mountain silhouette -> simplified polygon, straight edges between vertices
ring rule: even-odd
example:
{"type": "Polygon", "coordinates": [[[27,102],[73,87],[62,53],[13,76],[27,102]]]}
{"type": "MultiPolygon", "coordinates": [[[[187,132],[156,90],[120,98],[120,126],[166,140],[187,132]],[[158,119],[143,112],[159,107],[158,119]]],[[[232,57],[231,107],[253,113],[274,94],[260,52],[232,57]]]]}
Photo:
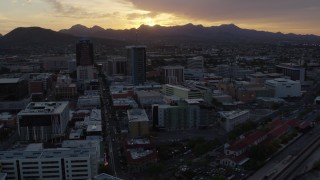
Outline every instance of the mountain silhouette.
{"type": "MultiPolygon", "coordinates": [[[[5,49],[36,49],[40,51],[47,50],[53,50],[58,49],[62,50],[67,47],[74,48],[77,41],[82,38],[73,35],[67,34],[62,33],[51,30],[38,27],[20,27],[13,30],[0,38],[0,48],[5,49]]],[[[107,38],[102,39],[93,37],[86,36],[93,42],[100,45],[107,46],[116,46],[121,45],[122,47],[125,43],[118,40],[106,39],[107,38]]],[[[81,30],[79,27],[77,30],[81,30]]]]}
{"type": "Polygon", "coordinates": [[[196,25],[189,23],[189,24],[178,26],[171,26],[169,27],[157,25],[154,26],[142,25],[138,28],[126,29],[122,30],[104,29],[98,26],[95,26],[91,28],[81,25],[77,25],[73,26],[69,29],[65,29],[58,31],[65,34],[70,34],[76,36],[86,36],[102,38],[115,39],[127,41],[138,40],[159,40],[159,39],[168,41],[183,40],[187,41],[191,40],[208,42],[278,42],[282,41],[303,42],[320,42],[320,36],[310,35],[305,35],[276,33],[270,32],[253,30],[249,29],[243,29],[233,24],[226,24],[218,26],[205,27],[201,25],[196,25]]]}

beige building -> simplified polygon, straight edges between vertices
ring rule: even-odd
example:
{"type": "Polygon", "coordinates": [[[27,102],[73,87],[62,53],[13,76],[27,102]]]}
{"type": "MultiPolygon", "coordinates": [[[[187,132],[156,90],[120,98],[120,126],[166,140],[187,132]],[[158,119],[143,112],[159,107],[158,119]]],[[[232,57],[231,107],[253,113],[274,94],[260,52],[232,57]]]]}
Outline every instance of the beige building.
{"type": "Polygon", "coordinates": [[[128,118],[129,135],[133,138],[146,136],[149,135],[149,120],[147,115],[144,109],[130,109],[132,110],[127,110],[128,118]]]}
{"type": "Polygon", "coordinates": [[[165,95],[169,96],[173,96],[173,95],[178,97],[182,99],[196,99],[203,98],[203,95],[201,91],[195,88],[189,88],[181,86],[175,85],[166,84],[162,86],[162,91],[165,95]]]}
{"type": "Polygon", "coordinates": [[[55,95],[57,99],[66,99],[73,98],[77,96],[77,85],[74,83],[72,83],[72,79],[70,78],[68,74],[59,74],[57,78],[57,83],[55,87],[55,95]]]}

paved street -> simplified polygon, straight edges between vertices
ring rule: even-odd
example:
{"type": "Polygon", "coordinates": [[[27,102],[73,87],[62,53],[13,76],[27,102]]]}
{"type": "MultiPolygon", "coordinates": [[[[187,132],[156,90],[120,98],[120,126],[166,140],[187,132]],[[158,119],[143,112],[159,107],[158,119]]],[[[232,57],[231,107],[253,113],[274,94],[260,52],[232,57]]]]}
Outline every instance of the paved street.
{"type": "Polygon", "coordinates": [[[106,83],[102,77],[99,78],[100,85],[100,89],[102,104],[101,106],[103,115],[103,121],[104,121],[103,125],[105,125],[104,130],[107,132],[104,132],[106,147],[108,148],[109,154],[109,163],[116,177],[120,177],[122,176],[121,169],[119,153],[120,145],[119,141],[119,137],[117,136],[116,127],[117,126],[116,119],[117,118],[113,117],[112,110],[112,103],[113,102],[109,101],[110,97],[109,88],[106,84],[106,83]]]}

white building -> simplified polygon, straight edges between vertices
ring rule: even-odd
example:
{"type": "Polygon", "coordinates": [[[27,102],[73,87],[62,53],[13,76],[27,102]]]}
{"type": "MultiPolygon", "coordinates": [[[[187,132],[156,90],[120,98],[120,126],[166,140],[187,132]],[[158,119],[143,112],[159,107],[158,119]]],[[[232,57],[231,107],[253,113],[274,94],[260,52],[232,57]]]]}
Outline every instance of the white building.
{"type": "Polygon", "coordinates": [[[69,102],[31,102],[25,109],[19,112],[17,116],[18,132],[21,140],[26,141],[45,142],[52,139],[57,138],[64,136],[67,124],[70,119],[69,108],[69,102]]]}
{"type": "Polygon", "coordinates": [[[23,180],[30,179],[44,179],[49,180],[64,179],[68,180],[79,179],[90,179],[97,175],[96,171],[97,165],[97,159],[91,155],[91,152],[89,148],[77,148],[73,149],[69,148],[60,148],[56,149],[49,149],[43,150],[39,149],[24,151],[0,151],[0,160],[2,167],[2,172],[7,173],[7,179],[19,179],[23,180]]]}
{"type": "Polygon", "coordinates": [[[100,141],[96,140],[66,140],[62,142],[62,148],[83,149],[82,148],[86,149],[90,149],[90,157],[91,161],[90,164],[92,174],[97,174],[98,172],[98,163],[102,162],[103,160],[102,155],[100,149],[101,151],[100,145],[100,141]]]}
{"type": "Polygon", "coordinates": [[[275,78],[277,79],[270,80],[266,80],[265,85],[275,90],[275,97],[277,98],[296,97],[300,97],[301,95],[301,85],[300,81],[295,81],[287,79],[281,78],[275,78]]]}
{"type": "Polygon", "coordinates": [[[136,93],[138,100],[138,101],[142,106],[146,106],[150,105],[149,106],[153,104],[157,104],[162,102],[162,97],[161,93],[154,91],[147,91],[141,90],[143,91],[137,91],[136,93]]]}
{"type": "Polygon", "coordinates": [[[225,111],[219,112],[221,119],[221,120],[226,131],[229,132],[233,130],[236,126],[245,122],[248,120],[249,120],[250,116],[249,110],[244,110],[240,111],[225,111]]]}

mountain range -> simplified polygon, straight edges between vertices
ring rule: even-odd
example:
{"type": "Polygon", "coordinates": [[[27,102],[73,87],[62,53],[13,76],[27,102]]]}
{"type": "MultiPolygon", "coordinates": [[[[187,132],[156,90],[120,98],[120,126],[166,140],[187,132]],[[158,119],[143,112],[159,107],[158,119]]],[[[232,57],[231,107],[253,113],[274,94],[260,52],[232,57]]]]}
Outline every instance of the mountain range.
{"type": "Polygon", "coordinates": [[[104,47],[109,47],[122,46],[139,41],[140,42],[146,41],[151,42],[210,42],[208,43],[223,42],[227,43],[229,42],[236,43],[249,42],[261,43],[292,42],[312,42],[320,43],[320,36],[312,35],[303,35],[276,33],[239,28],[238,26],[231,24],[217,26],[205,27],[201,25],[186,24],[186,25],[166,27],[157,25],[153,26],[142,25],[138,28],[127,29],[123,30],[105,29],[98,26],[94,26],[90,28],[82,25],[75,25],[68,29],[64,29],[57,32],[52,30],[38,27],[17,28],[6,34],[0,37],[0,49],[26,49],[49,50],[59,48],[62,52],[64,48],[69,47],[72,51],[74,48],[74,44],[82,37],[86,37],[93,41],[97,45],[101,45],[104,47]]]}
{"type": "MultiPolygon", "coordinates": [[[[48,52],[50,51],[55,52],[59,51],[62,52],[68,49],[74,50],[75,44],[82,37],[78,37],[71,35],[58,32],[48,29],[37,27],[20,27],[13,30],[0,38],[0,49],[3,49],[13,51],[26,52],[31,51],[44,52],[48,52]]],[[[118,40],[92,37],[93,38],[89,38],[98,45],[114,47],[115,46],[123,46],[124,42],[118,40]]]]}
{"type": "Polygon", "coordinates": [[[298,35],[290,33],[291,34],[276,33],[246,29],[239,28],[239,27],[233,24],[228,24],[217,26],[206,27],[199,25],[188,24],[180,26],[171,26],[169,27],[157,25],[153,26],[143,25],[136,29],[135,28],[122,30],[104,29],[98,26],[94,26],[90,28],[79,24],[73,26],[69,29],[65,29],[58,31],[65,34],[69,34],[77,36],[86,36],[93,37],[114,39],[126,41],[143,40],[153,40],[158,41],[160,40],[173,41],[177,40],[213,42],[276,42],[283,41],[306,42],[320,42],[320,37],[313,35],[298,35]]]}

